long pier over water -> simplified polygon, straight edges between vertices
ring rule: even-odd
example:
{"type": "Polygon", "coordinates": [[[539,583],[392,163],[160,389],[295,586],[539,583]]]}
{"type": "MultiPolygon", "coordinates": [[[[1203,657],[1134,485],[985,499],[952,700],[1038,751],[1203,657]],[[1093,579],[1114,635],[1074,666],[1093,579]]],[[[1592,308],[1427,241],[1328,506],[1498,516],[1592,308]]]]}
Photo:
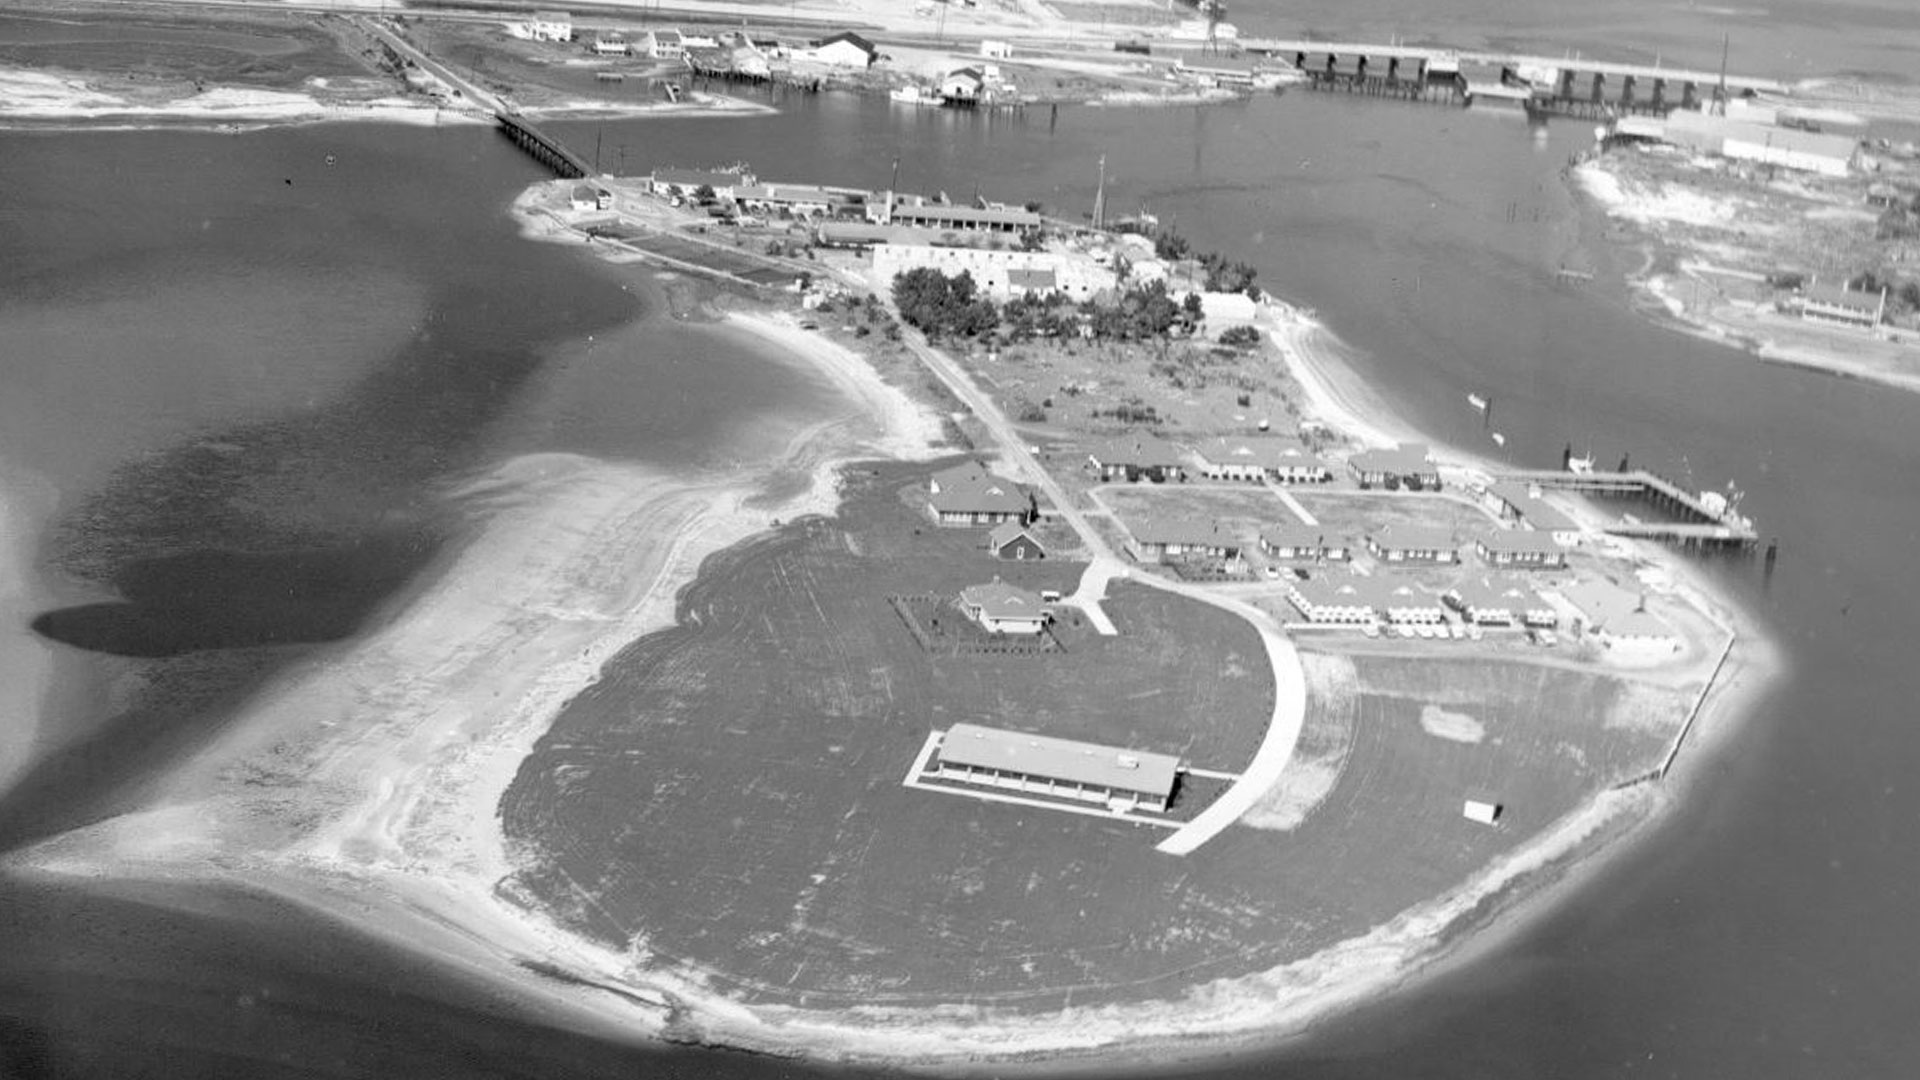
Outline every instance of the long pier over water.
{"type": "Polygon", "coordinates": [[[1607,534],[1629,538],[1648,539],[1678,543],[1685,547],[1750,549],[1758,543],[1758,535],[1751,521],[1737,513],[1730,505],[1717,505],[1661,476],[1645,470],[1615,472],[1534,470],[1503,473],[1501,479],[1542,487],[1595,494],[1644,498],[1666,508],[1680,511],[1694,520],[1681,522],[1624,522],[1606,527],[1607,534]]]}

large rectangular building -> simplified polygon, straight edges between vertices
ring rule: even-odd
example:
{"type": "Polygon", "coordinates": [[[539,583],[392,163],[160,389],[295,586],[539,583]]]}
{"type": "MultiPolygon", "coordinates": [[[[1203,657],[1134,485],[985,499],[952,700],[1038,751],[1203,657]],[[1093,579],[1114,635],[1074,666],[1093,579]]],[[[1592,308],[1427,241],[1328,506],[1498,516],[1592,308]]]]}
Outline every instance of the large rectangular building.
{"type": "Polygon", "coordinates": [[[1149,809],[1163,812],[1169,805],[1177,780],[1180,759],[1169,755],[1131,750],[962,723],[954,725],[945,735],[938,750],[935,768],[941,778],[988,787],[1104,804],[1116,809],[1149,809]]]}

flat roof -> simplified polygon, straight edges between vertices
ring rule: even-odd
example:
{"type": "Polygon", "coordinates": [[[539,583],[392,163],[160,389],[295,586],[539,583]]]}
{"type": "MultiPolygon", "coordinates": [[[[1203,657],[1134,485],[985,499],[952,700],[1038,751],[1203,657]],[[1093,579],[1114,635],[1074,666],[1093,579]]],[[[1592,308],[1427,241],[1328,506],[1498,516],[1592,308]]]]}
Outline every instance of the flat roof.
{"type": "Polygon", "coordinates": [[[1558,554],[1561,550],[1560,546],[1547,532],[1521,529],[1494,529],[1481,536],[1481,542],[1488,550],[1512,553],[1551,553],[1558,554]]]}
{"type": "Polygon", "coordinates": [[[1428,475],[1437,471],[1432,464],[1428,450],[1424,444],[1408,443],[1389,449],[1369,449],[1353,455],[1350,459],[1351,464],[1362,471],[1377,471],[1405,475],[1428,475]]]}
{"type": "Polygon", "coordinates": [[[1018,772],[1023,774],[1164,797],[1171,795],[1180,761],[1171,755],[1132,750],[958,722],[945,735],[938,756],[943,763],[1018,772]]]}
{"type": "Polygon", "coordinates": [[[1454,551],[1457,547],[1450,530],[1444,527],[1421,525],[1397,521],[1391,522],[1369,534],[1370,539],[1380,547],[1392,550],[1435,551],[1454,551]]]}

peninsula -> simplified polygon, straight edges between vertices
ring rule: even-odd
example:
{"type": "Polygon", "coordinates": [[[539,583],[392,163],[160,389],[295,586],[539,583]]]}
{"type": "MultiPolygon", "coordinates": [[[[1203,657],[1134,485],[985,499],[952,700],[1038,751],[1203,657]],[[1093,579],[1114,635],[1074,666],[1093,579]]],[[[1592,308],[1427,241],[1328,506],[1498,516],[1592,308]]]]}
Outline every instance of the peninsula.
{"type": "MultiPolygon", "coordinates": [[[[510,207],[528,240],[571,246],[686,320],[764,341],[838,392],[844,414],[798,436],[766,475],[652,467],[553,454],[513,458],[463,490],[489,521],[431,588],[367,638],[273,686],[231,730],[160,784],[145,808],[47,841],[12,860],[19,871],[105,882],[146,877],[228,881],[305,904],[515,992],[557,1021],[604,1034],[936,1068],[1073,1054],[1218,1053],[1269,1041],[1440,968],[1668,809],[1693,757],[1711,750],[1773,670],[1772,646],[1663,540],[1749,551],[1760,536],[1735,497],[1574,455],[1526,472],[1428,441],[1387,414],[1341,365],[1338,339],[1310,313],[1261,289],[1256,268],[1202,251],[1150,216],[1072,221],[1023,200],[839,188],[702,161],[631,176],[587,173],[577,150],[539,136],[541,160],[567,176],[531,185],[510,207]]],[[[431,87],[535,131],[541,117],[393,25],[345,20],[431,87]]],[[[1491,443],[1500,403],[1472,397],[1491,443]]]]}

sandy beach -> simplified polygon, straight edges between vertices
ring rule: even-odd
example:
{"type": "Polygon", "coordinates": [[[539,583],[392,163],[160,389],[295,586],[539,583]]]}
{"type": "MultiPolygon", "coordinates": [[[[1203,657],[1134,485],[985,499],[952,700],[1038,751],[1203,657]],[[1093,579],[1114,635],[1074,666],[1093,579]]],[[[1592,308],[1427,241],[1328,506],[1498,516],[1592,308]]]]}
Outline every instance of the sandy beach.
{"type": "MultiPolygon", "coordinates": [[[[676,596],[706,556],[799,514],[832,512],[838,465],[860,456],[924,457],[941,434],[938,416],[880,378],[858,354],[802,329],[787,315],[730,314],[715,332],[748,335],[833,385],[847,411],[800,433],[776,460],[732,472],[688,476],[563,454],[516,457],[470,479],[455,495],[484,526],[387,625],[262,692],[227,736],[175,771],[150,809],[64,836],[10,859],[17,870],[106,881],[152,878],[231,881],[293,900],[479,979],[512,986],[563,1023],[634,1038],[672,1035],[776,1052],[966,1068],[975,1060],[1106,1053],[1125,1045],[1136,1058],[1226,1052],[1288,1040],[1316,1020],[1481,954],[1619,846],[1678,805],[1683,785],[1647,784],[1609,791],[1453,889],[1320,953],[1255,974],[1209,982],[1164,1001],[1021,1016],[979,1005],[834,1011],[742,1005],[710,989],[698,971],[641,970],[645,941],[619,952],[569,933],[499,891],[516,864],[499,830],[499,798],[558,711],[631,642],[674,623],[676,596]],[[770,500],[762,483],[777,471],[812,476],[806,491],[770,500]],[[528,971],[528,961],[570,973],[567,984],[528,971]]],[[[1271,336],[1306,393],[1311,417],[1367,446],[1417,440],[1339,360],[1336,340],[1311,315],[1274,301],[1271,336]]],[[[1704,751],[1724,746],[1742,708],[1767,685],[1774,655],[1745,614],[1724,610],[1677,556],[1649,549],[1643,554],[1740,636],[1734,659],[1708,696],[1678,776],[1704,751]]],[[[575,240],[529,213],[522,199],[513,209],[529,239],[575,240]]],[[[1449,467],[1486,470],[1486,462],[1448,454],[1449,467]]]]}

